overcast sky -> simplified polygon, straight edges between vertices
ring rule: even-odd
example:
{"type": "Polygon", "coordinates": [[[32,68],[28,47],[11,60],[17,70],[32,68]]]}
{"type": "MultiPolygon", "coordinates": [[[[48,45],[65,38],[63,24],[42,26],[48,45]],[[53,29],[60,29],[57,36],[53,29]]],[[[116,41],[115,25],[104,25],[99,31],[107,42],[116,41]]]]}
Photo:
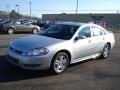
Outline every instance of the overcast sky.
{"type": "MultiPolygon", "coordinates": [[[[9,5],[9,9],[10,11],[12,10],[16,10],[17,12],[17,8],[16,5],[19,5],[19,12],[22,14],[29,15],[29,5],[30,7],[29,2],[31,1],[32,3],[32,16],[41,16],[41,14],[50,13],[75,13],[76,7],[76,2],[77,0],[6,0],[0,0],[0,10],[8,11],[7,10],[7,5],[9,5]]],[[[105,13],[109,12],[107,13],[113,13],[111,12],[115,13],[117,10],[120,11],[120,0],[79,0],[77,1],[79,1],[79,11],[80,9],[79,13],[105,13]],[[92,11],[87,11],[90,10],[92,11]]]]}

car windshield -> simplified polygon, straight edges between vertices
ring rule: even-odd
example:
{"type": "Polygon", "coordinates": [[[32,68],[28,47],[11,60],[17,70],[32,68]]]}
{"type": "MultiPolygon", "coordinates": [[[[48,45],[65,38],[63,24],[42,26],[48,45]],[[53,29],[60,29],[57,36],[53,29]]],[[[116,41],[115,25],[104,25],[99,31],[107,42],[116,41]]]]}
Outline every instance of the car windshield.
{"type": "Polygon", "coordinates": [[[58,25],[54,25],[46,29],[42,32],[37,35],[40,35],[50,37],[59,39],[68,40],[72,38],[72,37],[79,27],[80,26],[70,25],[56,24],[58,25]]]}

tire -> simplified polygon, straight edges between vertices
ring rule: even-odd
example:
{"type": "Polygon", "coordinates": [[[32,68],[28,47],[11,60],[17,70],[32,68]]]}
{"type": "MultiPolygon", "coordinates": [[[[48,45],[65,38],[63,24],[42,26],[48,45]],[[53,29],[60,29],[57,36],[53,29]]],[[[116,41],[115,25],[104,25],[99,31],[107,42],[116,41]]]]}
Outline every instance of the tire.
{"type": "Polygon", "coordinates": [[[107,56],[109,56],[111,47],[110,44],[106,44],[103,49],[102,53],[100,57],[100,58],[104,59],[109,57],[107,56]]]}
{"type": "Polygon", "coordinates": [[[35,27],[32,31],[33,34],[36,34],[38,31],[37,27],[36,29],[35,27]]]}
{"type": "Polygon", "coordinates": [[[7,32],[7,33],[11,35],[12,34],[14,34],[15,30],[14,28],[9,28],[7,32]]]}
{"type": "Polygon", "coordinates": [[[59,74],[65,71],[69,64],[69,58],[67,54],[63,52],[61,52],[56,55],[55,56],[52,61],[50,70],[52,70],[52,73],[57,74],[59,74]]]}

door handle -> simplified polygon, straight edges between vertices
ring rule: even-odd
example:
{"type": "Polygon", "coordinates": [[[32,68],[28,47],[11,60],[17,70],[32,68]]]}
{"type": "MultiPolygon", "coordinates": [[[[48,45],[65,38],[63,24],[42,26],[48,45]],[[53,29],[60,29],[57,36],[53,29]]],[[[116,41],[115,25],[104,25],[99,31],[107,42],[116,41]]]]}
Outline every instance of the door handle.
{"type": "Polygon", "coordinates": [[[102,39],[105,40],[104,36],[102,39]]]}
{"type": "Polygon", "coordinates": [[[91,43],[91,40],[88,40],[88,43],[91,43]]]}

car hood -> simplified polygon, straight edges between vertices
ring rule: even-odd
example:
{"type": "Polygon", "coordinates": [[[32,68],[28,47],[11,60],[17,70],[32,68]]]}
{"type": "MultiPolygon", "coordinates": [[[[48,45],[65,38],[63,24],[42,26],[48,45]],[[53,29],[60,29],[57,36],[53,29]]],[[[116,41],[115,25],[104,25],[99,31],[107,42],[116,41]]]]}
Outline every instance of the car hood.
{"type": "Polygon", "coordinates": [[[13,49],[19,50],[25,52],[29,50],[37,48],[41,48],[49,46],[55,44],[63,42],[64,40],[52,38],[44,36],[38,35],[31,35],[29,36],[28,36],[18,39],[11,43],[10,47],[15,48],[13,49]]]}

